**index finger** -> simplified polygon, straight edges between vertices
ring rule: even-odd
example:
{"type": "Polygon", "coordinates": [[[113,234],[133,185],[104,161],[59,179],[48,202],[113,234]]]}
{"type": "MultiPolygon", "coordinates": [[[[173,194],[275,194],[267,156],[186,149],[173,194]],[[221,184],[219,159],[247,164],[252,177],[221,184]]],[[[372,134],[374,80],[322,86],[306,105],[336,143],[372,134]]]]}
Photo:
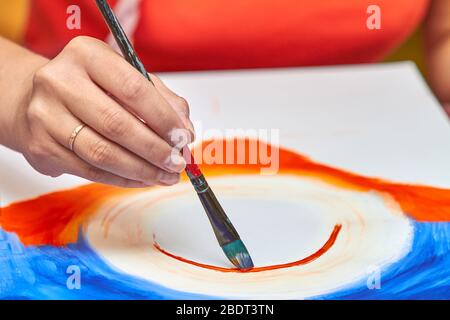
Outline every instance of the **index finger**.
{"type": "MultiPolygon", "coordinates": [[[[106,91],[114,96],[117,100],[140,118],[162,138],[171,145],[177,144],[171,137],[174,129],[187,129],[184,123],[177,113],[150,82],[119,55],[104,43],[95,53],[91,53],[89,61],[85,67],[88,74],[93,81],[106,91]]],[[[189,134],[186,140],[190,140],[189,134]]]]}

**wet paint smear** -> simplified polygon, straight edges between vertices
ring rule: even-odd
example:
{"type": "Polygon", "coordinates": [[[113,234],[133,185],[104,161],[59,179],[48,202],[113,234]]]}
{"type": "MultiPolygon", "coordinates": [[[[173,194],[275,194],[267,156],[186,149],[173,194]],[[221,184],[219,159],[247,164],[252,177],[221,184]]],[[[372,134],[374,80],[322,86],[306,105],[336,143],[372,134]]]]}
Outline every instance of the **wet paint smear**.
{"type": "Polygon", "coordinates": [[[294,267],[307,264],[315,260],[324,254],[332,247],[335,242],[342,227],[341,225],[335,225],[335,226],[329,238],[323,246],[318,250],[312,254],[306,257],[299,260],[288,263],[259,267],[255,267],[251,269],[244,270],[236,268],[228,268],[210,265],[197,262],[175,255],[161,248],[161,246],[154,240],[154,247],[159,251],[167,256],[182,262],[199,267],[206,269],[223,272],[248,273],[253,273],[287,268],[294,267]]]}

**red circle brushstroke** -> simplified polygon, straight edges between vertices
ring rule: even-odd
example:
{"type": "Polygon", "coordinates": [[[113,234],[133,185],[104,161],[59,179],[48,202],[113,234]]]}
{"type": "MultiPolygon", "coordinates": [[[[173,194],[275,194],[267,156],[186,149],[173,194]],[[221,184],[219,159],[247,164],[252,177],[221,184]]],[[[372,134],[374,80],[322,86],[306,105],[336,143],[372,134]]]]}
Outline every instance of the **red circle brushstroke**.
{"type": "Polygon", "coordinates": [[[334,244],[341,230],[342,225],[336,224],[330,236],[323,246],[318,250],[312,254],[306,257],[296,261],[288,263],[283,264],[279,264],[261,267],[256,267],[251,269],[247,269],[229,268],[205,264],[193,261],[173,254],[165,250],[155,241],[153,245],[158,251],[169,257],[185,263],[206,269],[223,272],[247,273],[251,273],[282,269],[303,265],[311,262],[315,260],[327,252],[334,244]]]}

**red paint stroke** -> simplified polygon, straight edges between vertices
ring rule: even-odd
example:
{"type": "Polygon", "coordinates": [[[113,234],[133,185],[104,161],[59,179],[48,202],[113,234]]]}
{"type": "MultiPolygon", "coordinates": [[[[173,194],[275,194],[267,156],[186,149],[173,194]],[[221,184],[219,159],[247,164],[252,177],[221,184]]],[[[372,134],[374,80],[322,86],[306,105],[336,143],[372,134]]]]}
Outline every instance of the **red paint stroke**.
{"type": "MultiPolygon", "coordinates": [[[[227,150],[244,150],[246,163],[251,163],[250,152],[256,144],[258,155],[264,147],[269,157],[277,153],[279,154],[278,175],[291,175],[318,180],[342,189],[364,192],[374,191],[385,198],[387,205],[399,206],[406,215],[418,221],[450,221],[450,190],[427,186],[396,183],[376,178],[366,177],[316,162],[293,151],[272,146],[255,140],[243,139],[207,141],[196,147],[192,153],[196,159],[199,153],[211,153],[223,164],[202,164],[201,169],[207,178],[216,176],[231,175],[259,175],[262,168],[268,167],[265,162],[258,158],[256,164],[227,164],[230,159],[237,163],[236,152],[229,152],[227,157],[227,150]],[[227,148],[230,143],[233,149],[227,148]]],[[[14,203],[6,207],[0,208],[0,225],[5,231],[15,232],[25,245],[64,245],[77,241],[79,229],[99,207],[108,201],[120,201],[120,197],[143,191],[117,188],[98,184],[91,184],[80,187],[48,194],[29,200],[14,203]]],[[[197,163],[203,162],[197,159],[197,163]]]]}
{"type": "Polygon", "coordinates": [[[169,257],[185,263],[206,269],[223,272],[248,273],[253,273],[273,270],[289,268],[307,264],[315,260],[327,252],[334,244],[337,238],[342,227],[342,225],[335,225],[333,230],[329,238],[323,246],[318,250],[312,254],[302,259],[293,262],[281,264],[253,268],[244,270],[236,268],[228,268],[205,264],[193,261],[173,254],[161,248],[159,244],[155,240],[154,246],[157,250],[169,257]]]}
{"type": "Polygon", "coordinates": [[[202,174],[202,173],[199,167],[196,163],[194,158],[189,148],[187,147],[186,146],[183,150],[183,154],[187,164],[186,165],[186,170],[191,176],[195,178],[199,178],[202,174]]]}

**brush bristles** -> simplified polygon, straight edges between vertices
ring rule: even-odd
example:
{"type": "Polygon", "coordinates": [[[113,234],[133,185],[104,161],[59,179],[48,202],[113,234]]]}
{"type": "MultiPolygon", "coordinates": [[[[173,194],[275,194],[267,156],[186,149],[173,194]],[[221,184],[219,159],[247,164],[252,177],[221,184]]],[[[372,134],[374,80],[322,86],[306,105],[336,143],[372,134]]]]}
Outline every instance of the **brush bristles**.
{"type": "Polygon", "coordinates": [[[250,269],[254,267],[254,265],[249,253],[246,248],[242,241],[238,239],[221,247],[228,258],[237,268],[242,270],[246,270],[250,269]]]}

